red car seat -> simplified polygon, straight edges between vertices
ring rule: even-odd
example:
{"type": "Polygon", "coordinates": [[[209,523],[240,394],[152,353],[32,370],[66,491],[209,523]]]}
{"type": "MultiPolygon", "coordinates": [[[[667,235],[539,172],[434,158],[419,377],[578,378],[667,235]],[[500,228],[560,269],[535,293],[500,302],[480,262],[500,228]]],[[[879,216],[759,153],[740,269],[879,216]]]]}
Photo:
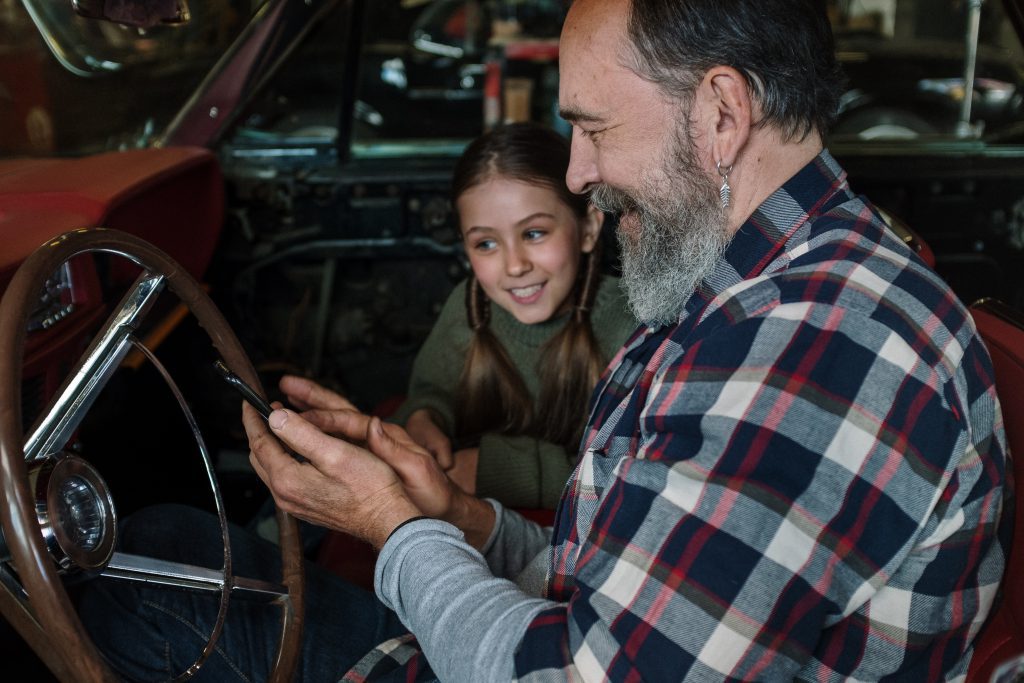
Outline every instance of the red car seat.
{"type": "Polygon", "coordinates": [[[881,207],[876,207],[879,213],[888,224],[895,234],[901,238],[926,264],[933,268],[936,266],[936,259],[932,249],[917,232],[910,228],[907,224],[885,209],[881,207]]]}
{"type": "Polygon", "coordinates": [[[1000,664],[1024,652],[1024,314],[994,300],[986,299],[971,305],[971,313],[992,357],[1011,459],[1011,471],[1016,484],[1013,540],[996,607],[978,636],[966,683],[988,683],[993,672],[1000,664]]]}

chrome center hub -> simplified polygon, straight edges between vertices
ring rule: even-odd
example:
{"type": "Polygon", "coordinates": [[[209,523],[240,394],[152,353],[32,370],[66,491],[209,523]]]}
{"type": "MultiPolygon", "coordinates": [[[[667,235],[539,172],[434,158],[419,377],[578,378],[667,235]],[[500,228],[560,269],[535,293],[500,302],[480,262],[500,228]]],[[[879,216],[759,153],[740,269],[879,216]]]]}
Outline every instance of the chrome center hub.
{"type": "Polygon", "coordinates": [[[48,550],[62,572],[89,571],[102,570],[112,557],[116,538],[116,516],[111,495],[102,477],[88,462],[74,455],[62,453],[43,462],[31,472],[29,478],[34,486],[37,518],[48,550]]]}

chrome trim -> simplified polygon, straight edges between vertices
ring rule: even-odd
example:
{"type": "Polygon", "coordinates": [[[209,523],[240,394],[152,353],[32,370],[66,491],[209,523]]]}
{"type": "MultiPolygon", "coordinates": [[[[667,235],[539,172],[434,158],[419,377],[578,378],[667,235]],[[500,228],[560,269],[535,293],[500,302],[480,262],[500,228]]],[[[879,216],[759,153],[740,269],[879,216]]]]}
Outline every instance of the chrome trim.
{"type": "Polygon", "coordinates": [[[971,304],[970,309],[984,311],[1009,324],[1024,330],[1024,312],[1014,308],[999,299],[991,297],[984,297],[977,300],[971,304]]]}
{"type": "Polygon", "coordinates": [[[237,577],[226,580],[221,570],[165,561],[152,558],[117,552],[100,576],[106,577],[214,593],[222,591],[226,587],[230,587],[233,596],[273,601],[277,601],[287,597],[287,590],[283,585],[267,581],[237,577]]]}
{"type": "Polygon", "coordinates": [[[144,272],[136,281],[132,289],[125,295],[116,311],[109,320],[102,333],[75,371],[71,373],[63,386],[44,413],[43,417],[26,441],[24,450],[26,461],[33,462],[42,459],[64,447],[105,385],[131,347],[130,336],[153,304],[165,283],[165,277],[144,272]]]}
{"type": "Polygon", "coordinates": [[[4,590],[16,599],[19,606],[30,619],[38,625],[38,622],[29,605],[28,595],[13,569],[10,563],[10,557],[6,556],[0,564],[0,589],[4,590]]]}
{"type": "Polygon", "coordinates": [[[222,571],[223,575],[230,575],[232,571],[232,560],[227,517],[222,495],[216,477],[215,467],[198,424],[184,396],[170,374],[153,352],[133,336],[129,339],[135,347],[148,358],[168,386],[179,405],[187,421],[196,443],[215,504],[224,552],[223,556],[224,564],[222,571]]]}
{"type": "Polygon", "coordinates": [[[44,291],[36,308],[31,312],[28,322],[28,332],[48,329],[71,313],[75,307],[72,299],[73,281],[69,262],[64,262],[44,284],[44,291]]]}
{"type": "MultiPolygon", "coordinates": [[[[219,595],[219,605],[217,617],[207,642],[197,659],[178,679],[185,680],[191,677],[213,652],[225,622],[230,598],[239,579],[233,576],[231,551],[227,519],[213,464],[198,424],[183,395],[170,374],[153,352],[132,335],[129,339],[133,346],[145,355],[164,379],[178,403],[187,421],[196,441],[215,502],[223,547],[223,567],[216,573],[219,595]]],[[[160,562],[152,558],[148,558],[148,562],[160,562]]]]}
{"type": "MultiPolygon", "coordinates": [[[[50,26],[36,7],[33,2],[23,0],[22,4],[26,9],[32,21],[36,26],[46,46],[61,65],[67,70],[76,76],[87,78],[96,76],[97,72],[83,69],[73,63],[71,59],[51,30],[50,26]]],[[[99,66],[102,71],[116,71],[122,68],[120,64],[102,61],[94,64],[87,62],[90,66],[99,66]]]]}
{"type": "Polygon", "coordinates": [[[101,568],[111,559],[116,539],[117,519],[113,501],[108,488],[99,473],[85,459],[69,454],[61,454],[48,460],[30,474],[30,480],[34,480],[37,519],[47,549],[62,572],[81,569],[94,571],[101,568]],[[55,517],[60,508],[58,499],[61,484],[73,477],[77,477],[87,482],[98,505],[101,533],[99,543],[92,549],[80,548],[67,534],[65,526],[55,517]]]}
{"type": "Polygon", "coordinates": [[[967,23],[965,37],[964,92],[960,110],[960,116],[957,127],[958,137],[970,137],[978,135],[970,121],[974,90],[980,26],[980,17],[983,0],[968,0],[967,7],[967,23]]]}

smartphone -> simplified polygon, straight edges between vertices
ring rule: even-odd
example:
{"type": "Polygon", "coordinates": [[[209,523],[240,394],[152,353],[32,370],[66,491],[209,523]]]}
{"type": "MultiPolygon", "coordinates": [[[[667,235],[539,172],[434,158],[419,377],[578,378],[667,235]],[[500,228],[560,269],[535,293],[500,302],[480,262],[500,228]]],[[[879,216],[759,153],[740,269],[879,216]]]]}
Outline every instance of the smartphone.
{"type": "Polygon", "coordinates": [[[255,390],[229,369],[227,365],[221,360],[218,360],[213,363],[215,369],[218,373],[225,381],[236,389],[249,404],[253,406],[265,419],[269,419],[270,414],[273,410],[269,403],[258,395],[255,390]]]}

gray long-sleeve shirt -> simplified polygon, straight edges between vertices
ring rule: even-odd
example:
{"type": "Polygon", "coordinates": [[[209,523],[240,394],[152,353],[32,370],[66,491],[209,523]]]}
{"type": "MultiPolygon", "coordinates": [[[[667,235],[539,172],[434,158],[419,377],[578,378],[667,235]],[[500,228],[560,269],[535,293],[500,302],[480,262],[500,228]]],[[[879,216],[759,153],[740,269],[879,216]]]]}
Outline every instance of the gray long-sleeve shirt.
{"type": "Polygon", "coordinates": [[[406,525],[394,533],[380,553],[375,570],[375,590],[383,602],[397,613],[403,624],[412,631],[441,681],[511,680],[514,649],[534,616],[555,603],[538,597],[547,565],[550,531],[489,500],[496,512],[495,526],[482,554],[465,542],[461,531],[445,522],[425,518],[406,525]]]}

